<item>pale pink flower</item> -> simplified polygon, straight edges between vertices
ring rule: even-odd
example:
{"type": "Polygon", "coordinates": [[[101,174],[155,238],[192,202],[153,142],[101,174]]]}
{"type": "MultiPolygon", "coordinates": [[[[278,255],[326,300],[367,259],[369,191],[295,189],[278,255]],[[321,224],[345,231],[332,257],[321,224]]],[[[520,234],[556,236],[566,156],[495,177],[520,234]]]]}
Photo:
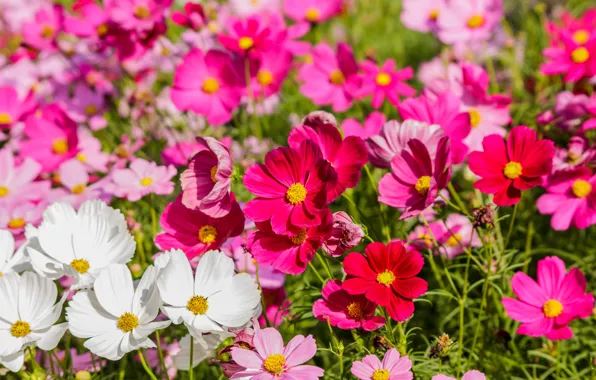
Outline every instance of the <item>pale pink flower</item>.
{"type": "Polygon", "coordinates": [[[23,24],[22,34],[24,42],[33,47],[39,50],[52,51],[57,50],[56,37],[63,27],[63,9],[61,5],[56,5],[51,8],[40,9],[35,15],[35,19],[23,24]]]}
{"type": "Polygon", "coordinates": [[[153,193],[159,195],[168,195],[172,193],[174,189],[174,184],[171,180],[177,173],[174,166],[159,166],[154,162],[149,162],[143,159],[137,158],[131,162],[129,169],[118,169],[113,171],[111,177],[113,182],[108,191],[112,193],[117,197],[126,198],[130,201],[136,201],[149,194],[153,193]]]}
{"type": "MultiPolygon", "coordinates": [[[[461,379],[462,380],[486,380],[486,376],[482,373],[479,371],[475,370],[471,370],[466,372],[461,379]]],[[[431,380],[456,380],[458,379],[452,377],[441,374],[440,374],[433,376],[431,380]]]]}
{"type": "Polygon", "coordinates": [[[498,27],[503,16],[503,9],[502,0],[449,0],[438,16],[438,36],[443,42],[448,44],[463,43],[488,40],[498,27]]]}
{"type": "Polygon", "coordinates": [[[102,151],[101,142],[96,138],[85,128],[79,128],[78,133],[79,140],[78,147],[79,152],[75,156],[77,160],[83,164],[88,172],[96,172],[107,173],[107,165],[110,159],[109,154],[102,151]]]}
{"type": "Polygon", "coordinates": [[[16,237],[20,237],[24,232],[26,224],[30,224],[37,226],[41,221],[43,212],[47,206],[46,202],[35,203],[22,199],[3,205],[0,209],[0,229],[4,229],[9,231],[16,237]]]}
{"type": "Polygon", "coordinates": [[[285,0],[284,5],[284,11],[288,17],[297,22],[306,21],[313,23],[319,23],[325,21],[341,12],[342,8],[342,0],[285,0]]]}
{"type": "Polygon", "coordinates": [[[105,181],[101,181],[91,184],[89,175],[83,163],[75,159],[63,163],[58,170],[58,177],[63,188],[54,191],[52,197],[52,201],[62,201],[70,203],[76,210],[85,201],[93,199],[101,199],[105,201],[109,201],[109,195],[105,193],[104,189],[105,185],[105,181]]]}
{"type": "Polygon", "coordinates": [[[20,165],[16,165],[14,155],[9,149],[5,148],[0,150],[0,208],[6,204],[15,202],[19,200],[39,201],[47,195],[50,189],[51,185],[49,181],[34,181],[42,171],[42,166],[37,162],[30,158],[25,158],[20,165]]]}
{"type": "Polygon", "coordinates": [[[437,20],[439,16],[446,7],[447,0],[404,0],[402,3],[401,21],[406,27],[412,30],[423,32],[437,31],[437,20]]]}
{"type": "Polygon", "coordinates": [[[404,380],[409,380],[413,379],[413,374],[411,370],[412,366],[412,362],[407,355],[400,358],[400,353],[394,348],[392,348],[386,352],[382,362],[379,359],[376,355],[368,355],[364,357],[362,361],[355,361],[352,365],[351,371],[354,376],[361,380],[379,379],[404,380]]]}
{"type": "Polygon", "coordinates": [[[382,127],[386,122],[386,118],[385,115],[377,111],[374,111],[368,116],[362,125],[355,119],[346,119],[342,122],[341,127],[344,133],[344,137],[353,136],[357,136],[366,139],[372,136],[379,134],[382,127]]]}

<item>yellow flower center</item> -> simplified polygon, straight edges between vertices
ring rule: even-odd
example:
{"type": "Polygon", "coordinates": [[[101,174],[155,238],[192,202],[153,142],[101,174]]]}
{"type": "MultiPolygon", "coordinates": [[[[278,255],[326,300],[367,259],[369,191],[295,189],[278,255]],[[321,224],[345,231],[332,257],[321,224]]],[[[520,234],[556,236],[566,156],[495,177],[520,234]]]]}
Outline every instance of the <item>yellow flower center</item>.
{"type": "Polygon", "coordinates": [[[10,330],[13,337],[20,338],[22,338],[30,334],[31,330],[29,323],[19,320],[12,325],[10,330]]]}
{"type": "Polygon", "coordinates": [[[286,198],[291,204],[296,205],[304,201],[307,195],[307,191],[305,187],[300,183],[296,183],[291,185],[288,189],[286,193],[286,198]]]}
{"type": "Polygon", "coordinates": [[[378,369],[380,370],[375,370],[375,371],[372,376],[371,380],[388,380],[390,377],[390,373],[388,370],[382,369],[378,369]]]}
{"type": "Polygon", "coordinates": [[[590,37],[590,33],[586,30],[578,30],[573,34],[572,38],[576,43],[581,45],[586,43],[589,39],[590,37]]]}
{"type": "Polygon", "coordinates": [[[433,20],[437,20],[439,15],[439,11],[438,9],[434,9],[429,15],[429,19],[435,21],[433,20]]]}
{"type": "Polygon", "coordinates": [[[252,38],[248,37],[241,37],[238,42],[238,45],[240,49],[244,50],[248,50],[254,46],[254,41],[252,38]]]}
{"type": "Polygon", "coordinates": [[[272,74],[271,71],[267,70],[260,70],[257,75],[257,80],[261,85],[266,86],[270,85],[273,81],[274,79],[272,74]]]}
{"type": "Polygon", "coordinates": [[[201,315],[205,314],[208,310],[208,302],[206,298],[201,296],[194,296],[188,301],[187,306],[188,310],[192,312],[193,314],[197,315],[201,315]]]}
{"type": "Polygon", "coordinates": [[[150,17],[151,14],[149,9],[144,5],[139,5],[135,8],[134,13],[134,14],[137,18],[141,19],[145,19],[149,17],[150,17]]]}
{"type": "Polygon", "coordinates": [[[347,308],[347,312],[351,319],[360,320],[364,317],[364,315],[361,304],[358,302],[353,302],[349,304],[347,308]]]}
{"type": "Polygon", "coordinates": [[[316,8],[311,8],[313,7],[306,9],[305,17],[308,21],[312,22],[316,22],[320,20],[321,15],[320,11],[316,8]]]}
{"type": "Polygon", "coordinates": [[[76,156],[77,159],[82,163],[86,163],[87,161],[87,156],[82,153],[78,153],[76,156]]]}
{"type": "Polygon", "coordinates": [[[24,227],[26,223],[24,219],[22,218],[13,218],[15,219],[11,219],[8,224],[8,227],[12,229],[18,229],[24,227]]]}
{"type": "Polygon", "coordinates": [[[149,177],[146,177],[141,180],[141,184],[143,187],[147,187],[151,185],[153,183],[153,179],[149,177]]]}
{"type": "Polygon", "coordinates": [[[220,86],[220,85],[217,79],[211,77],[206,79],[203,83],[202,89],[204,93],[211,94],[215,93],[219,90],[220,86]]]}
{"type": "Polygon", "coordinates": [[[208,23],[207,28],[211,33],[217,33],[219,29],[219,26],[217,22],[213,21],[212,21],[208,23]]]}
{"type": "Polygon", "coordinates": [[[1,271],[0,273],[0,277],[3,277],[3,273],[1,271]]]}
{"type": "Polygon", "coordinates": [[[507,163],[503,171],[504,175],[508,178],[513,180],[514,179],[518,178],[522,173],[522,168],[521,164],[517,162],[512,161],[508,163],[507,163]]]}
{"type": "Polygon", "coordinates": [[[332,71],[329,77],[330,82],[336,85],[341,85],[345,82],[345,78],[341,70],[337,69],[336,69],[332,71]]]}
{"type": "Polygon", "coordinates": [[[420,177],[415,185],[415,190],[421,195],[425,195],[427,194],[430,187],[431,180],[430,176],[424,176],[420,177]]]}
{"type": "Polygon", "coordinates": [[[13,123],[13,121],[12,116],[8,113],[4,112],[0,112],[0,124],[9,124],[13,123]]]}
{"type": "Polygon", "coordinates": [[[590,57],[590,54],[588,50],[584,47],[578,47],[572,51],[571,56],[572,61],[576,63],[583,63],[587,61],[590,57]]]}
{"type": "Polygon", "coordinates": [[[283,372],[286,362],[285,357],[281,354],[275,354],[268,356],[266,360],[264,361],[263,366],[265,370],[272,374],[279,375],[283,372]]]}
{"type": "Polygon", "coordinates": [[[462,236],[458,233],[452,235],[447,239],[446,244],[450,247],[454,247],[459,246],[460,243],[458,243],[462,240],[462,236]]]}
{"type": "Polygon", "coordinates": [[[118,328],[124,332],[129,332],[136,328],[138,326],[139,322],[138,317],[132,313],[127,312],[123,314],[122,314],[118,320],[117,325],[118,328]]]}
{"type": "Polygon", "coordinates": [[[554,318],[562,314],[563,310],[563,306],[559,301],[550,299],[543,306],[543,311],[545,316],[549,318],[554,318]]]}
{"type": "Polygon", "coordinates": [[[60,138],[53,141],[52,148],[53,152],[57,154],[65,154],[69,151],[69,146],[67,140],[63,138],[60,138]]]}
{"type": "Polygon", "coordinates": [[[432,246],[433,244],[433,243],[432,239],[430,235],[425,233],[419,234],[417,238],[424,241],[427,245],[432,246]]]}
{"type": "Polygon", "coordinates": [[[476,14],[469,18],[467,24],[468,28],[473,29],[481,27],[484,24],[485,20],[483,16],[481,15],[476,14]]]}
{"type": "Polygon", "coordinates": [[[300,245],[306,240],[307,236],[306,229],[302,229],[297,235],[288,237],[291,242],[296,245],[300,245]]]}
{"type": "Polygon", "coordinates": [[[4,197],[8,195],[9,194],[9,190],[8,188],[4,186],[0,186],[0,197],[4,197]]]}
{"type": "Polygon", "coordinates": [[[97,34],[101,37],[107,34],[108,30],[108,26],[105,24],[100,24],[96,29],[97,34]]]}
{"type": "Polygon", "coordinates": [[[55,33],[55,29],[52,26],[48,25],[44,25],[42,28],[41,33],[41,37],[45,39],[49,39],[53,37],[55,33]]]}
{"type": "Polygon", "coordinates": [[[376,78],[376,83],[380,86],[386,86],[390,84],[391,82],[391,77],[389,74],[382,72],[383,73],[379,73],[376,78]]]}
{"type": "Polygon", "coordinates": [[[470,109],[468,112],[470,120],[471,127],[474,128],[478,126],[482,120],[481,115],[476,109],[470,109]]]}
{"type": "Polygon", "coordinates": [[[92,378],[92,376],[90,372],[85,370],[81,371],[76,372],[75,376],[75,380],[91,380],[92,378]]]}
{"type": "Polygon", "coordinates": [[[385,286],[389,286],[394,282],[395,278],[395,276],[393,272],[389,270],[385,270],[384,272],[378,274],[376,279],[378,283],[385,286]]]}
{"type": "Polygon", "coordinates": [[[74,259],[70,264],[71,267],[80,274],[84,274],[88,272],[90,266],[88,261],[84,259],[74,259]]]}
{"type": "Polygon", "coordinates": [[[200,228],[198,235],[200,241],[205,244],[210,244],[214,242],[216,240],[217,236],[217,232],[216,228],[210,225],[205,225],[200,228]]]}
{"type": "Polygon", "coordinates": [[[210,176],[213,183],[216,183],[217,181],[216,177],[217,171],[217,166],[213,166],[210,171],[210,176]]]}
{"type": "Polygon", "coordinates": [[[579,198],[584,198],[590,194],[592,190],[592,185],[588,182],[584,180],[579,179],[574,182],[572,186],[572,190],[575,196],[579,198]]]}
{"type": "Polygon", "coordinates": [[[85,114],[89,116],[95,115],[98,111],[98,108],[94,105],[91,104],[91,105],[86,106],[84,110],[85,114]]]}
{"type": "Polygon", "coordinates": [[[71,191],[72,193],[77,195],[81,194],[86,190],[87,186],[86,184],[80,184],[75,186],[71,189],[71,191]]]}

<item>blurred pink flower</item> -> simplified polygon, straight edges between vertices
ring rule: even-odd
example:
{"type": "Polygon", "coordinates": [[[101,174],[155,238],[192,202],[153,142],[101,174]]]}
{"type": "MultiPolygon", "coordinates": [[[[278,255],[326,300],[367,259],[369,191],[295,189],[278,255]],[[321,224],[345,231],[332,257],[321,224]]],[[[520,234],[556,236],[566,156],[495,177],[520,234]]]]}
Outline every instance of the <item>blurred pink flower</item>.
{"type": "Polygon", "coordinates": [[[541,72],[545,75],[556,75],[565,74],[564,78],[565,82],[577,82],[583,78],[590,78],[596,75],[596,35],[592,36],[584,43],[578,43],[570,34],[564,33],[561,36],[562,47],[549,47],[543,50],[543,54],[549,61],[545,63],[541,67],[541,72]]]}
{"type": "Polygon", "coordinates": [[[284,318],[289,315],[291,303],[284,288],[282,287],[275,289],[262,289],[262,295],[265,306],[264,310],[259,317],[258,320],[261,327],[267,327],[267,319],[274,327],[278,327],[284,322],[284,318]],[[268,317],[265,320],[265,314],[268,317]]]}
{"type": "Polygon", "coordinates": [[[233,12],[238,16],[243,17],[250,16],[256,14],[262,14],[270,12],[276,12],[280,10],[281,6],[281,0],[257,0],[259,1],[251,0],[230,0],[230,6],[233,12]]]}
{"type": "Polygon", "coordinates": [[[165,12],[172,2],[172,0],[105,0],[105,8],[109,13],[111,20],[117,23],[123,28],[127,30],[134,30],[139,32],[148,31],[154,28],[155,24],[162,21],[165,12]]]}
{"type": "Polygon", "coordinates": [[[264,53],[256,60],[251,61],[251,81],[250,88],[245,89],[246,95],[250,96],[251,92],[254,99],[261,99],[266,98],[279,92],[282,85],[287,76],[291,66],[292,58],[289,53],[280,53],[276,51],[264,53]]]}
{"type": "Polygon", "coordinates": [[[0,209],[0,229],[4,229],[10,231],[15,237],[19,237],[24,233],[26,224],[30,224],[37,226],[41,221],[43,213],[48,204],[44,202],[36,203],[20,199],[3,205],[0,209]]]}
{"type": "Polygon", "coordinates": [[[437,20],[442,11],[447,7],[447,0],[404,0],[402,6],[401,21],[408,29],[424,32],[437,32],[437,20]]]}
{"type": "Polygon", "coordinates": [[[90,183],[90,178],[83,163],[75,159],[62,163],[57,172],[60,183],[64,188],[54,190],[51,197],[53,201],[63,201],[69,203],[76,209],[85,201],[93,199],[101,199],[108,203],[110,196],[104,191],[106,180],[100,181],[93,184],[90,183]]]}
{"type": "Polygon", "coordinates": [[[21,200],[38,201],[44,199],[50,190],[51,185],[49,181],[34,181],[42,171],[42,166],[36,161],[27,157],[17,166],[13,154],[8,148],[0,149],[0,208],[7,204],[21,200]]]}
{"type": "Polygon", "coordinates": [[[199,4],[188,1],[184,6],[184,11],[173,11],[171,17],[172,21],[178,25],[186,27],[195,30],[199,30],[204,27],[207,22],[203,6],[199,4]]]}
{"type": "Polygon", "coordinates": [[[181,141],[169,146],[162,151],[162,157],[164,164],[169,165],[180,166],[184,166],[188,165],[191,158],[200,150],[204,149],[203,145],[195,141],[181,141]]]}
{"type": "MultiPolygon", "coordinates": [[[[486,380],[486,376],[482,373],[479,371],[475,370],[471,370],[466,372],[461,379],[462,380],[486,380]]],[[[441,374],[440,374],[433,376],[431,380],[457,380],[455,378],[441,374]]]]}
{"type": "Polygon", "coordinates": [[[102,151],[101,142],[91,134],[91,132],[85,128],[78,128],[78,135],[79,139],[78,148],[79,152],[75,156],[77,160],[83,164],[88,172],[99,172],[104,173],[108,172],[107,165],[110,159],[108,154],[102,151]]]}
{"type": "Polygon", "coordinates": [[[382,127],[386,122],[386,118],[385,115],[377,111],[375,111],[368,115],[362,126],[356,119],[351,118],[349,119],[345,119],[341,125],[345,137],[352,136],[357,136],[366,139],[374,135],[378,135],[382,127]]]}
{"type": "Polygon", "coordinates": [[[499,26],[503,15],[503,7],[502,0],[451,0],[447,2],[447,6],[440,11],[438,15],[438,35],[442,42],[449,44],[474,42],[488,40],[499,26]]]}
{"type": "Polygon", "coordinates": [[[23,24],[22,31],[23,41],[35,49],[46,51],[53,51],[57,50],[56,40],[58,33],[62,31],[64,18],[63,9],[61,5],[55,5],[51,8],[43,8],[36,12],[35,19],[23,24]]]}
{"type": "Polygon", "coordinates": [[[79,2],[74,7],[76,12],[74,17],[70,15],[66,14],[65,17],[64,27],[66,32],[84,38],[89,38],[95,41],[100,41],[108,34],[109,30],[110,17],[107,10],[106,10],[94,2],[84,0],[79,2]]]}
{"type": "Polygon", "coordinates": [[[360,66],[363,72],[361,76],[362,79],[360,87],[357,92],[357,97],[365,97],[372,94],[372,106],[377,109],[381,107],[386,97],[394,106],[398,106],[400,102],[399,95],[407,97],[417,94],[415,90],[404,82],[410,79],[414,76],[411,66],[398,70],[396,69],[396,65],[394,59],[389,59],[380,67],[375,63],[369,60],[365,60],[360,66]]]}
{"type": "Polygon", "coordinates": [[[590,142],[582,135],[576,135],[571,138],[566,149],[558,147],[555,147],[556,152],[553,161],[553,173],[564,170],[570,170],[583,165],[588,166],[593,166],[596,162],[596,150],[592,147],[590,147],[590,142]]]}
{"type": "Polygon", "coordinates": [[[263,51],[275,49],[277,44],[271,32],[264,19],[259,15],[254,15],[245,19],[241,19],[233,17],[229,18],[226,25],[226,30],[227,34],[218,34],[218,40],[222,46],[232,52],[237,54],[242,57],[249,55],[254,56],[259,56],[263,51]]]}
{"type": "Polygon", "coordinates": [[[297,22],[306,21],[313,23],[319,23],[325,21],[334,16],[339,14],[342,10],[342,0],[285,0],[284,5],[284,11],[289,18],[297,22]]]}
{"type": "Polygon", "coordinates": [[[460,214],[450,214],[444,222],[440,221],[433,223],[435,228],[431,228],[435,238],[440,245],[438,248],[440,254],[446,258],[451,259],[464,252],[464,248],[469,249],[472,247],[481,247],[482,243],[471,222],[468,217],[460,214]]]}
{"type": "Polygon", "coordinates": [[[168,195],[172,193],[174,189],[174,184],[171,180],[177,173],[174,166],[159,166],[154,162],[150,162],[146,160],[137,158],[132,161],[129,169],[116,169],[111,173],[112,185],[106,185],[106,190],[117,197],[124,198],[134,202],[149,194],[153,193],[159,195],[168,195]]]}
{"type": "Polygon", "coordinates": [[[19,95],[14,87],[10,86],[0,87],[0,130],[9,128],[16,122],[24,120],[27,115],[34,109],[36,104],[34,95],[31,91],[25,98],[20,99],[19,95]]]}
{"type": "Polygon", "coordinates": [[[59,102],[67,112],[70,117],[77,123],[86,123],[90,126],[91,130],[96,131],[107,127],[107,121],[103,115],[105,106],[104,94],[100,92],[95,92],[84,83],[79,82],[71,89],[66,88],[61,93],[57,94],[59,102]],[[72,97],[68,94],[72,92],[72,97]]]}
{"type": "MultiPolygon", "coordinates": [[[[241,235],[229,240],[222,249],[230,256],[234,259],[237,272],[245,272],[256,278],[257,267],[257,263],[250,252],[250,247],[247,246],[248,241],[252,241],[252,235],[255,231],[250,231],[247,236],[241,235]]],[[[259,283],[263,289],[277,289],[284,286],[286,275],[269,265],[263,264],[258,264],[259,283]]]]}

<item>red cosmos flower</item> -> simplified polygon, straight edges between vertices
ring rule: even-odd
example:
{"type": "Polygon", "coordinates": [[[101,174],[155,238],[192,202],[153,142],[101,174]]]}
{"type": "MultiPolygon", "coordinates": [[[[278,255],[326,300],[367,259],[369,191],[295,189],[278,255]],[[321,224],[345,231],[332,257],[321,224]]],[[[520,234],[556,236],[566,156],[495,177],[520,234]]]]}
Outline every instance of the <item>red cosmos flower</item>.
{"type": "Polygon", "coordinates": [[[542,184],[543,177],[551,172],[552,162],[555,152],[553,140],[538,140],[536,132],[525,126],[516,126],[511,132],[506,143],[502,137],[497,135],[490,135],[484,138],[482,143],[484,152],[471,152],[469,159],[470,170],[482,178],[474,183],[474,187],[485,193],[494,194],[494,204],[501,206],[510,206],[516,204],[521,199],[521,192],[542,184]]]}
{"type": "Polygon", "coordinates": [[[344,270],[348,276],[343,285],[343,289],[353,295],[364,294],[367,299],[386,308],[392,319],[400,322],[410,317],[414,312],[414,304],[413,299],[425,293],[429,284],[421,278],[415,277],[421,270],[424,264],[424,260],[421,254],[413,250],[407,251],[401,242],[391,242],[386,247],[383,243],[376,242],[368,245],[365,250],[366,256],[359,253],[350,253],[344,261],[344,270]]]}

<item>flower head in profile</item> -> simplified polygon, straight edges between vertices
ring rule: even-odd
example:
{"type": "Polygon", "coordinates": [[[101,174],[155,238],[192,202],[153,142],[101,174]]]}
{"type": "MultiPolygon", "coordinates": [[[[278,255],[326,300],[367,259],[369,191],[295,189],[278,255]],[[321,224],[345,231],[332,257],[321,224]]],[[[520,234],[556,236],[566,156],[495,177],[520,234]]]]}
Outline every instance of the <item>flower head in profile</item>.
{"type": "Polygon", "coordinates": [[[404,150],[390,162],[393,173],[386,173],[379,183],[379,201],[393,207],[405,210],[399,219],[404,219],[417,215],[434,203],[440,191],[446,187],[451,175],[451,168],[449,164],[449,137],[443,137],[439,142],[434,157],[429,153],[429,149],[418,139],[413,139],[408,142],[408,150],[404,150]]]}
{"type": "Polygon", "coordinates": [[[135,241],[128,231],[124,216],[118,211],[108,206],[104,202],[93,200],[84,202],[76,213],[70,204],[57,202],[48,207],[43,214],[43,221],[37,230],[30,238],[25,248],[35,271],[51,279],[57,279],[64,276],[75,278],[74,288],[90,286],[98,275],[108,266],[113,263],[124,264],[131,260],[136,248],[135,241]]]}
{"type": "Polygon", "coordinates": [[[474,183],[474,187],[484,193],[494,194],[494,204],[501,206],[510,206],[516,204],[521,199],[521,191],[525,191],[542,184],[544,176],[551,172],[552,162],[555,151],[554,144],[551,140],[539,140],[535,131],[525,126],[514,127],[506,142],[501,136],[493,135],[485,137],[482,144],[484,149],[482,152],[472,152],[469,157],[470,170],[482,179],[474,183]]]}
{"type": "Polygon", "coordinates": [[[565,264],[560,258],[552,256],[538,261],[537,282],[522,272],[518,272],[513,276],[511,284],[514,293],[519,299],[503,297],[502,302],[508,317],[522,323],[517,330],[517,334],[535,337],[545,336],[551,340],[565,340],[574,337],[569,323],[578,318],[588,318],[592,313],[594,306],[594,295],[586,292],[587,282],[582,272],[577,267],[566,272],[565,264]]]}
{"type": "Polygon", "coordinates": [[[342,9],[342,0],[286,0],[284,3],[284,11],[289,18],[297,22],[306,21],[313,23],[318,23],[323,22],[340,13],[342,9]]]}
{"type": "Polygon", "coordinates": [[[400,354],[394,347],[386,352],[382,363],[376,355],[368,355],[364,357],[362,361],[356,361],[352,364],[351,373],[360,380],[409,380],[413,379],[412,362],[407,355],[400,358],[400,354]]]}
{"type": "MultiPolygon", "coordinates": [[[[486,380],[486,376],[481,372],[476,370],[470,370],[465,373],[461,379],[462,380],[486,380]]],[[[431,380],[456,380],[458,379],[452,377],[441,374],[440,374],[433,376],[431,380]]]]}
{"type": "Polygon", "coordinates": [[[383,63],[380,67],[375,63],[369,60],[364,61],[361,65],[362,73],[362,83],[358,93],[358,97],[372,96],[372,107],[379,109],[383,104],[386,97],[392,105],[397,106],[401,103],[399,96],[403,96],[407,97],[415,95],[416,91],[404,82],[413,77],[413,70],[410,66],[403,69],[397,70],[395,61],[392,58],[383,63]]]}
{"type": "Polygon", "coordinates": [[[215,333],[224,334],[226,328],[239,328],[249,322],[259,304],[260,294],[254,279],[247,273],[235,274],[233,260],[220,251],[209,251],[202,256],[198,263],[194,278],[189,260],[181,250],[172,250],[164,254],[163,259],[166,264],[160,273],[157,282],[161,297],[164,303],[162,310],[175,324],[184,323],[192,335],[199,340],[203,340],[203,333],[215,333]]]}
{"type": "Polygon", "coordinates": [[[117,169],[113,171],[111,177],[113,184],[107,189],[118,197],[124,198],[134,202],[149,194],[166,195],[171,194],[174,190],[174,184],[171,180],[177,173],[175,166],[158,166],[155,162],[151,162],[138,158],[132,161],[129,169],[117,169]]]}
{"type": "Polygon", "coordinates": [[[26,272],[21,275],[11,272],[0,277],[0,302],[3,306],[0,310],[0,319],[2,323],[0,327],[0,363],[15,373],[20,370],[24,361],[24,351],[26,347],[35,345],[40,349],[46,351],[53,350],[57,345],[67,329],[67,323],[55,324],[60,317],[65,297],[56,302],[58,293],[55,285],[52,280],[40,276],[32,272],[26,272]]]}
{"type": "Polygon", "coordinates": [[[326,283],[322,290],[322,294],[323,298],[317,300],[313,305],[313,315],[318,319],[324,322],[328,321],[331,325],[342,329],[349,330],[361,328],[367,331],[373,331],[385,325],[385,318],[380,316],[375,316],[376,304],[370,301],[364,295],[351,295],[344,290],[340,281],[334,280],[326,283]]]}
{"type": "Polygon", "coordinates": [[[595,163],[596,157],[596,149],[591,147],[590,143],[586,137],[582,135],[574,135],[570,140],[567,146],[567,149],[559,147],[555,147],[556,151],[553,161],[553,173],[560,171],[572,170],[582,166],[591,166],[595,163]]]}
{"type": "Polygon", "coordinates": [[[413,250],[406,250],[401,242],[391,242],[386,246],[381,243],[370,243],[365,250],[366,256],[355,252],[348,255],[344,261],[344,270],[348,276],[341,287],[351,295],[364,295],[369,300],[386,308],[392,319],[402,322],[414,314],[414,304],[413,299],[425,293],[429,285],[424,279],[415,276],[421,271],[424,264],[424,260],[421,254],[413,250]]]}
{"type": "Polygon", "coordinates": [[[188,1],[184,6],[183,11],[173,11],[171,17],[173,22],[178,25],[186,27],[194,30],[198,30],[203,27],[207,23],[207,19],[202,5],[197,3],[192,2],[188,1]]]}
{"type": "Polygon", "coordinates": [[[157,330],[163,329],[170,325],[170,321],[155,322],[160,306],[160,299],[156,284],[157,270],[152,266],[147,268],[135,290],[132,275],[126,265],[119,264],[111,264],[95,280],[93,290],[77,292],[67,306],[67,315],[69,330],[76,337],[86,339],[84,346],[94,354],[109,360],[119,360],[127,353],[142,348],[152,348],[156,345],[147,337],[157,330]]]}
{"type": "Polygon", "coordinates": [[[340,256],[347,251],[357,246],[365,235],[362,227],[354,222],[348,214],[342,211],[340,211],[333,214],[333,227],[331,235],[324,243],[322,248],[328,255],[335,257],[340,256]]]}
{"type": "Polygon", "coordinates": [[[345,119],[341,125],[345,137],[351,136],[355,136],[360,137],[363,139],[379,134],[382,127],[386,122],[386,117],[381,113],[377,111],[374,111],[366,118],[363,124],[361,124],[355,119],[345,119]]]}
{"type": "Polygon", "coordinates": [[[305,380],[316,380],[324,375],[323,369],[310,365],[302,364],[313,358],[317,350],[315,339],[310,335],[306,337],[300,335],[294,336],[285,347],[281,334],[274,328],[261,329],[255,322],[253,339],[254,351],[238,347],[233,347],[231,353],[232,359],[244,369],[233,374],[231,379],[252,378],[259,378],[265,380],[273,380],[281,377],[294,378],[305,380]]]}
{"type": "Polygon", "coordinates": [[[228,238],[240,235],[244,228],[244,216],[237,202],[233,203],[230,211],[226,216],[219,218],[213,218],[200,211],[186,208],[178,197],[175,201],[167,205],[159,220],[164,232],[155,236],[155,244],[164,251],[172,249],[181,249],[189,259],[201,255],[210,250],[219,249],[228,238]]]}

